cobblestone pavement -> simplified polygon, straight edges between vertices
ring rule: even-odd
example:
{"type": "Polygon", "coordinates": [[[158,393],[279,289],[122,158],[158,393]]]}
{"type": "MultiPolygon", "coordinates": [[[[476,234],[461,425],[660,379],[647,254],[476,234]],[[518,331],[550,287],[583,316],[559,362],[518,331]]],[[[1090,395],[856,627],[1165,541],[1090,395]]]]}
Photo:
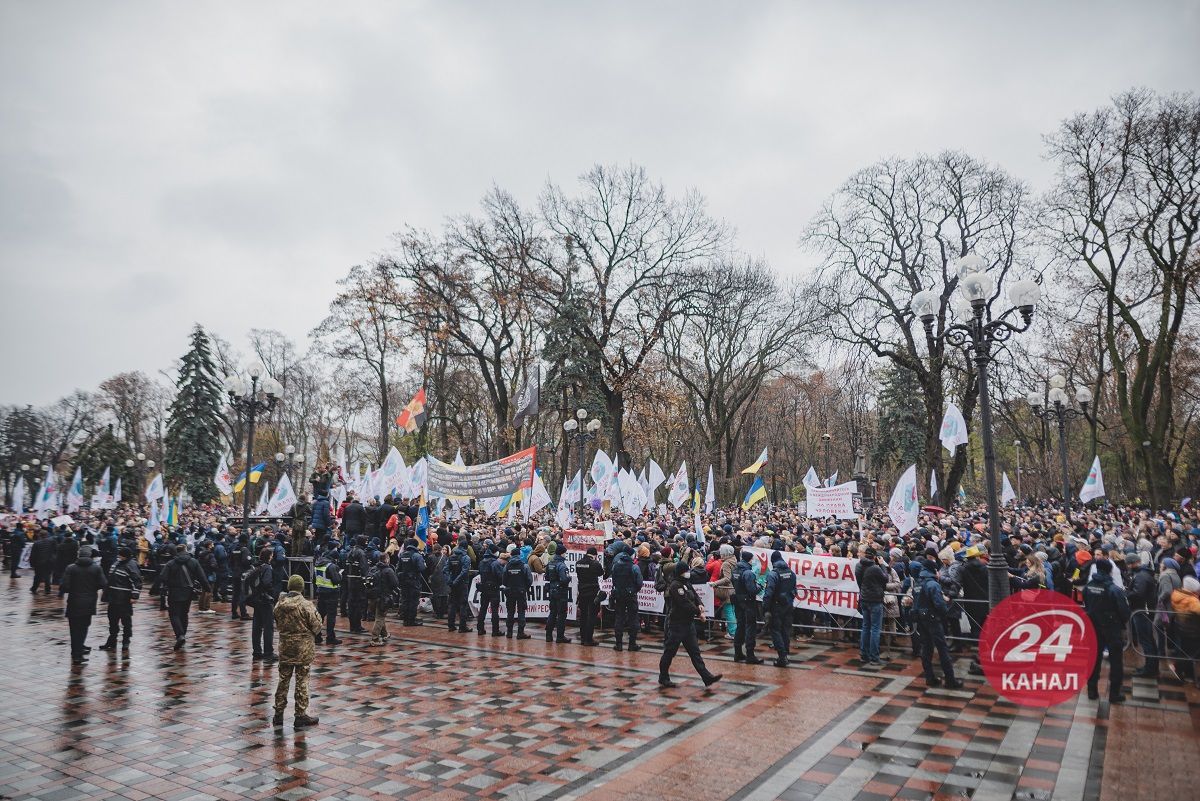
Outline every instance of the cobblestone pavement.
{"type": "MultiPolygon", "coordinates": [[[[222,603],[211,616],[193,612],[187,647],[173,652],[169,623],[153,598],[143,598],[135,613],[135,637],[129,651],[94,652],[82,668],[69,665],[66,625],[58,598],[29,595],[29,579],[0,578],[0,690],[5,700],[0,737],[0,798],[68,799],[498,799],[652,799],[656,801],[858,799],[1200,799],[1200,691],[1135,678],[1129,703],[1119,708],[1081,698],[1045,711],[1015,707],[973,678],[963,691],[925,690],[915,661],[900,657],[881,670],[861,669],[852,646],[798,643],[790,669],[733,664],[727,639],[704,644],[705,658],[726,680],[705,691],[682,654],[675,665],[676,690],[657,689],[657,638],[648,635],[642,653],[616,653],[609,646],[549,645],[538,636],[526,641],[446,632],[440,624],[407,629],[391,622],[392,641],[380,650],[349,634],[338,648],[319,647],[310,682],[317,728],[298,731],[268,723],[276,669],[251,660],[250,622],[232,621],[222,603]]],[[[95,648],[107,634],[102,608],[88,641],[95,648]]]]}

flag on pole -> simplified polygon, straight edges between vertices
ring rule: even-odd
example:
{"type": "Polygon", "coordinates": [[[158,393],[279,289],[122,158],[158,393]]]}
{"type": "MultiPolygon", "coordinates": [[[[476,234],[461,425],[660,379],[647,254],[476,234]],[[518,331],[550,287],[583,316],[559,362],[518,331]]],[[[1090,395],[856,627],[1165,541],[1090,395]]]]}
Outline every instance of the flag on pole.
{"type": "Polygon", "coordinates": [[[930,476],[930,498],[931,502],[936,498],[938,491],[938,486],[936,473],[936,469],[931,469],[930,476]]]}
{"type": "Polygon", "coordinates": [[[110,467],[106,466],[95,492],[92,502],[92,507],[96,509],[102,509],[113,508],[111,504],[111,492],[110,481],[111,483],[110,467]]]}
{"type": "Polygon", "coordinates": [[[1016,494],[1010,482],[1006,472],[1002,473],[1002,488],[1001,501],[1002,505],[1016,500],[1016,494]]]}
{"type": "Polygon", "coordinates": [[[52,467],[47,467],[46,473],[33,508],[42,517],[48,516],[51,511],[57,512],[59,508],[59,495],[57,483],[57,477],[52,467]]]}
{"type": "Polygon", "coordinates": [[[742,506],[744,510],[748,510],[756,503],[766,499],[767,495],[762,477],[756,475],[754,480],[743,502],[742,506]]]}
{"type": "Polygon", "coordinates": [[[428,507],[423,505],[419,509],[416,524],[416,536],[422,545],[426,545],[428,541],[429,515],[428,507]]]}
{"type": "Polygon", "coordinates": [[[543,482],[540,471],[535,470],[533,484],[526,506],[523,511],[527,519],[538,512],[542,509],[551,504],[551,498],[543,482]]]}
{"type": "Polygon", "coordinates": [[[966,502],[966,497],[965,486],[960,483],[958,490],[958,494],[960,502],[966,502]]]}
{"type": "Polygon", "coordinates": [[[668,501],[678,509],[684,506],[688,499],[688,492],[689,482],[687,472],[686,461],[681,463],[680,467],[672,477],[668,487],[668,501]]]}
{"type": "Polygon", "coordinates": [[[663,485],[666,481],[666,478],[661,467],[651,458],[648,466],[647,489],[648,503],[653,506],[655,499],[655,493],[658,487],[663,485]]]}
{"type": "Polygon", "coordinates": [[[805,487],[812,488],[820,488],[821,484],[819,477],[814,467],[811,464],[802,482],[805,487]]]}
{"type": "Polygon", "coordinates": [[[145,537],[150,544],[156,543],[156,533],[160,524],[160,517],[158,505],[152,502],[150,504],[150,513],[145,525],[145,537]]]}
{"type": "Polygon", "coordinates": [[[250,483],[254,484],[258,483],[266,466],[266,462],[262,462],[251,467],[249,477],[250,483]]]}
{"type": "Polygon", "coordinates": [[[118,477],[113,490],[112,497],[112,503],[114,507],[122,501],[122,481],[120,477],[118,477]]]}
{"type": "Polygon", "coordinates": [[[268,512],[270,495],[269,490],[269,482],[263,482],[264,485],[258,501],[255,507],[253,514],[257,516],[266,514],[268,512]]]}
{"type": "Polygon", "coordinates": [[[958,445],[964,445],[968,443],[968,436],[966,423],[962,413],[954,403],[950,403],[947,408],[942,422],[939,437],[944,447],[953,455],[958,445]]]}
{"type": "Polygon", "coordinates": [[[1098,454],[1095,458],[1088,476],[1079,495],[1080,500],[1085,503],[1093,499],[1105,496],[1105,491],[1100,460],[1098,454]]]}
{"type": "Polygon", "coordinates": [[[280,478],[275,489],[268,502],[268,513],[272,516],[281,516],[292,510],[298,500],[289,477],[285,472],[280,478]]]}
{"type": "Polygon", "coordinates": [[[67,498],[67,513],[75,512],[82,508],[84,500],[84,491],[81,467],[77,466],[71,483],[68,489],[67,498]]]}
{"type": "Polygon", "coordinates": [[[423,424],[425,417],[426,393],[422,386],[396,419],[396,426],[407,433],[415,432],[423,424]]]}
{"type": "Polygon", "coordinates": [[[527,418],[536,417],[539,410],[540,384],[540,365],[534,364],[530,375],[518,395],[516,401],[516,410],[512,422],[512,428],[519,428],[527,418]]]}
{"type": "Polygon", "coordinates": [[[172,500],[168,494],[166,500],[166,514],[165,516],[168,527],[174,527],[178,526],[178,498],[172,500]]]}
{"type": "Polygon", "coordinates": [[[741,474],[752,474],[757,475],[762,466],[768,462],[768,449],[764,447],[763,451],[755,462],[743,470],[741,474]]]}
{"type": "Polygon", "coordinates": [[[917,492],[916,464],[909,467],[898,481],[889,502],[888,509],[889,516],[902,536],[917,527],[919,512],[919,506],[917,492]]]}
{"type": "Polygon", "coordinates": [[[15,514],[20,515],[24,514],[25,486],[24,475],[18,475],[12,494],[12,507],[15,514]]]}
{"type": "Polygon", "coordinates": [[[715,509],[716,504],[715,499],[715,492],[713,467],[710,465],[708,472],[706,492],[705,496],[704,511],[711,514],[715,509]]]}
{"type": "Polygon", "coordinates": [[[837,485],[838,471],[836,471],[826,479],[825,486],[827,488],[831,488],[837,485]]]}
{"type": "Polygon", "coordinates": [[[221,495],[231,495],[233,492],[233,483],[226,455],[222,454],[213,480],[216,487],[221,495]]]}
{"type": "Polygon", "coordinates": [[[146,488],[145,493],[145,498],[150,502],[156,501],[164,497],[165,493],[162,473],[158,473],[151,481],[146,488]]]}
{"type": "Polygon", "coordinates": [[[702,529],[700,513],[701,507],[700,484],[699,478],[697,478],[693,497],[694,525],[694,531],[697,536],[701,536],[702,529]]]}

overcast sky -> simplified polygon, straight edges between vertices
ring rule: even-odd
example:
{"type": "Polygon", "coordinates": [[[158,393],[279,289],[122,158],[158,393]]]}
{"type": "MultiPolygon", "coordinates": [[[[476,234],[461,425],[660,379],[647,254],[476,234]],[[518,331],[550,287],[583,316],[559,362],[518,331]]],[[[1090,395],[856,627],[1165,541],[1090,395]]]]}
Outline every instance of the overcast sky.
{"type": "Polygon", "coordinates": [[[341,2],[0,2],[0,326],[4,366],[0,403],[48,403],[77,387],[91,389],[111,374],[135,368],[153,374],[180,356],[194,320],[243,347],[249,327],[278,328],[302,343],[323,315],[338,277],[389,245],[390,235],[406,224],[434,227],[446,216],[471,210],[493,182],[531,204],[547,179],[569,185],[594,163],[640,163],[672,190],[695,186],[739,233],[740,246],[792,275],[811,265],[796,243],[806,220],[852,171],[885,156],[959,148],[1002,165],[1040,191],[1049,179],[1039,139],[1066,115],[1100,106],[1113,94],[1139,84],[1163,91],[1196,90],[1200,73],[1200,4],[1195,2],[1053,3],[881,3],[341,2]]]}

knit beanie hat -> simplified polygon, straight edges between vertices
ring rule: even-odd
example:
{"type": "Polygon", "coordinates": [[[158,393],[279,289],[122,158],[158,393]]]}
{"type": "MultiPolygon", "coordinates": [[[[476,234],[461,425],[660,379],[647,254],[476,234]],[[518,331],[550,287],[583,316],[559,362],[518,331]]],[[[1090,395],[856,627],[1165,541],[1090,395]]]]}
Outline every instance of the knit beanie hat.
{"type": "Polygon", "coordinates": [[[303,577],[299,575],[293,575],[288,578],[287,589],[290,592],[303,592],[305,584],[303,577]]]}

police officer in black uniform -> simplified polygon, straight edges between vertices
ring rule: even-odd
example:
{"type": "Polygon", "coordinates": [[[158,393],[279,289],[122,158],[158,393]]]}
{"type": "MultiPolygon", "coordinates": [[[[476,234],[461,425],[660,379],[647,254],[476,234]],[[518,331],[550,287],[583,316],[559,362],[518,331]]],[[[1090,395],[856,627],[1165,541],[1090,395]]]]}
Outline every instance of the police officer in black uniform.
{"type": "Polygon", "coordinates": [[[245,620],[250,619],[247,609],[248,600],[243,585],[243,575],[253,567],[253,560],[250,552],[249,535],[242,531],[231,545],[229,551],[229,565],[232,581],[231,619],[238,619],[245,620]]]}
{"type": "Polygon", "coordinates": [[[695,620],[705,621],[702,604],[691,582],[691,572],[686,562],[680,561],[676,566],[674,578],[668,588],[670,600],[663,654],[659,666],[659,685],[664,688],[676,687],[669,677],[670,667],[681,643],[688,654],[693,665],[707,688],[722,678],[721,674],[712,674],[707,668],[701,656],[694,624],[695,620]]]}
{"type": "Polygon", "coordinates": [[[108,571],[106,595],[109,636],[105,644],[100,646],[100,650],[115,650],[117,642],[118,635],[123,625],[124,631],[121,642],[122,648],[128,648],[132,635],[132,624],[133,602],[139,597],[143,579],[129,547],[123,545],[118,548],[117,558],[108,571]]]}
{"type": "Polygon", "coordinates": [[[546,590],[550,608],[546,624],[546,642],[570,643],[571,639],[565,636],[565,628],[570,591],[570,570],[565,560],[562,550],[555,543],[551,543],[547,550],[554,549],[554,553],[545,570],[546,590]]]}
{"type": "Polygon", "coordinates": [[[403,550],[397,556],[395,569],[399,583],[401,599],[400,616],[402,624],[406,626],[422,625],[416,620],[420,596],[420,582],[426,568],[425,560],[417,548],[417,541],[411,538],[406,540],[403,550]]]}
{"type": "Polygon", "coordinates": [[[450,589],[448,612],[448,630],[454,632],[456,617],[459,621],[459,632],[467,632],[468,602],[468,594],[470,585],[471,559],[461,539],[448,557],[444,571],[444,578],[450,589]]]}
{"type": "MultiPolygon", "coordinates": [[[[333,646],[340,644],[340,640],[336,637],[335,629],[342,576],[337,559],[339,544],[336,540],[326,540],[321,553],[314,564],[314,582],[318,611],[324,619],[325,627],[324,643],[333,646]]],[[[317,643],[322,644],[322,638],[318,637],[317,643]]]]}
{"type": "Polygon", "coordinates": [[[505,560],[502,581],[506,604],[506,637],[513,638],[514,616],[517,622],[517,639],[530,639],[531,635],[525,632],[526,615],[528,594],[533,582],[533,576],[528,564],[512,553],[506,552],[500,557],[505,560]]]}
{"type": "Polygon", "coordinates": [[[603,576],[604,569],[597,559],[597,551],[595,547],[589,547],[584,556],[577,563],[575,567],[578,594],[576,599],[577,613],[577,620],[580,630],[580,643],[588,647],[597,645],[593,638],[597,608],[596,600],[600,587],[600,581],[603,576]]]}
{"type": "Polygon", "coordinates": [[[734,639],[735,662],[745,662],[749,664],[761,664],[762,660],[754,654],[758,629],[757,597],[759,589],[755,572],[752,566],[753,555],[747,550],[742,552],[733,574],[734,604],[736,631],[734,639]]]}
{"type": "Polygon", "coordinates": [[[773,646],[777,653],[777,659],[772,663],[778,667],[787,667],[790,645],[792,612],[796,588],[796,576],[787,565],[780,551],[774,550],[771,556],[772,566],[766,577],[766,584],[764,592],[764,603],[769,609],[771,616],[771,634],[773,646]]]}
{"type": "Polygon", "coordinates": [[[487,544],[483,555],[479,560],[479,578],[480,606],[476,627],[478,635],[483,635],[486,627],[486,619],[490,609],[492,619],[492,636],[500,636],[499,606],[504,574],[504,565],[497,559],[491,544],[487,544]]]}
{"type": "Polygon", "coordinates": [[[1124,676],[1123,665],[1123,635],[1131,615],[1129,604],[1123,591],[1116,586],[1112,578],[1113,563],[1105,558],[1094,561],[1091,578],[1083,591],[1084,607],[1095,628],[1097,647],[1095,663],[1088,681],[1088,698],[1094,700],[1099,698],[1098,686],[1105,649],[1107,648],[1110,667],[1109,703],[1123,703],[1126,699],[1122,689],[1124,676]]]}
{"type": "Polygon", "coordinates": [[[366,543],[366,536],[361,534],[356,537],[354,546],[348,553],[345,566],[345,574],[349,589],[347,601],[347,608],[351,633],[358,634],[365,634],[366,630],[362,627],[362,619],[364,615],[366,604],[365,579],[368,567],[365,549],[366,543]]]}

